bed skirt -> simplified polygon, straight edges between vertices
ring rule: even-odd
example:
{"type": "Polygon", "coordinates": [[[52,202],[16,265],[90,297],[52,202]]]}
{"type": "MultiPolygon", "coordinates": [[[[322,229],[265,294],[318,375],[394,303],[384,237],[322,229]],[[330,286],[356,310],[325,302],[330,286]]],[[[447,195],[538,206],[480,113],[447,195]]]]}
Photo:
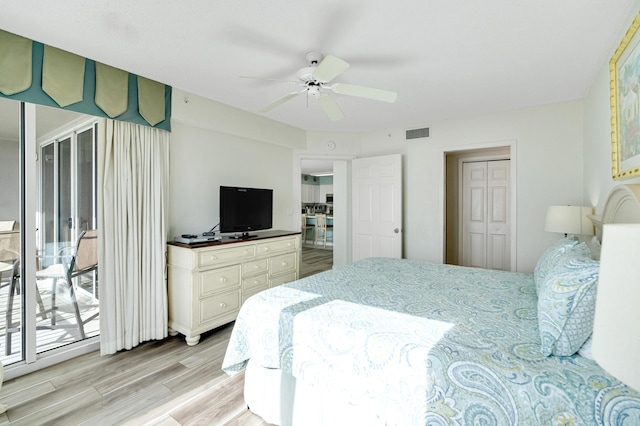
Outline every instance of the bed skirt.
{"type": "Polygon", "coordinates": [[[284,426],[295,425],[311,426],[330,425],[346,425],[363,424],[375,426],[394,424],[381,420],[367,408],[357,407],[333,397],[330,392],[307,385],[280,369],[263,368],[249,361],[245,373],[244,397],[249,409],[268,423],[284,426]]]}

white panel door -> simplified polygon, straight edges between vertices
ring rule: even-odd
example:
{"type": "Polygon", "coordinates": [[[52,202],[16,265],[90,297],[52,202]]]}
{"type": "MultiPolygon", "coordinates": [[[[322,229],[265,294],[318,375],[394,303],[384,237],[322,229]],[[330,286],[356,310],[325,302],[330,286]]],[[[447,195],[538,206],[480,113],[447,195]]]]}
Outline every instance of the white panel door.
{"type": "Polygon", "coordinates": [[[510,163],[509,159],[499,161],[475,162],[463,163],[462,214],[462,265],[475,267],[504,270],[510,270],[510,196],[509,177],[510,163]]]}
{"type": "Polygon", "coordinates": [[[482,268],[486,268],[487,214],[487,209],[486,205],[487,195],[487,162],[474,162],[472,163],[463,163],[463,202],[462,215],[463,219],[462,228],[462,265],[482,268]]]}
{"type": "Polygon", "coordinates": [[[356,159],[352,161],[352,189],[353,193],[352,214],[353,220],[352,261],[372,257],[389,257],[400,258],[402,254],[402,176],[401,154],[394,155],[356,159]]]}
{"type": "Polygon", "coordinates": [[[510,270],[510,192],[509,185],[510,177],[509,173],[510,169],[510,160],[504,160],[502,161],[492,161],[488,162],[487,185],[488,203],[487,242],[487,268],[491,269],[506,270],[510,270]]]}

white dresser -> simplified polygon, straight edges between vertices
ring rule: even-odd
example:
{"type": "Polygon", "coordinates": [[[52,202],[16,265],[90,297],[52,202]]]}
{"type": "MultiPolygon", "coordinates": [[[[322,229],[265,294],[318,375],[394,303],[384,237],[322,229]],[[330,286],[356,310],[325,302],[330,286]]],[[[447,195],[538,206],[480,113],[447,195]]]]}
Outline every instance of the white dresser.
{"type": "Polygon", "coordinates": [[[201,333],[215,328],[235,320],[241,305],[248,297],[258,292],[299,278],[301,257],[301,241],[300,232],[275,231],[258,232],[258,237],[245,240],[236,240],[224,239],[220,242],[190,245],[173,242],[168,244],[168,276],[169,334],[174,335],[179,332],[185,336],[188,345],[196,345],[199,341],[201,333]]]}

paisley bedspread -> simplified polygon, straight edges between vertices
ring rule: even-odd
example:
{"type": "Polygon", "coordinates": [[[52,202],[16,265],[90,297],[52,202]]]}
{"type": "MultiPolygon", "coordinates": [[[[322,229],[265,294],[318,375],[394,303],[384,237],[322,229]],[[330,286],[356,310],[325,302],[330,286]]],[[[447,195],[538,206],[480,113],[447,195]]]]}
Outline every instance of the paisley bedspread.
{"type": "Polygon", "coordinates": [[[237,318],[223,364],[223,370],[230,374],[240,371],[250,358],[263,367],[283,369],[305,383],[325,389],[348,403],[369,409],[389,424],[408,425],[446,425],[450,424],[499,425],[567,424],[584,425],[640,425],[640,394],[609,375],[593,361],[578,355],[567,357],[541,356],[537,316],[537,298],[532,275],[461,267],[408,260],[378,258],[364,260],[268,290],[251,297],[243,305],[237,318]]]}

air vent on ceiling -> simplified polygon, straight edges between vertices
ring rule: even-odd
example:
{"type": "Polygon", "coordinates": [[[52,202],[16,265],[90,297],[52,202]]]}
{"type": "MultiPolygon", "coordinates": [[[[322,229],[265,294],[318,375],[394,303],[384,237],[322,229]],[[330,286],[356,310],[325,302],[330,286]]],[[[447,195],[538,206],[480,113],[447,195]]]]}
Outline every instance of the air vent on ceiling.
{"type": "Polygon", "coordinates": [[[429,129],[430,128],[427,127],[423,128],[409,130],[406,130],[406,140],[422,138],[428,138],[429,136],[429,129]]]}

